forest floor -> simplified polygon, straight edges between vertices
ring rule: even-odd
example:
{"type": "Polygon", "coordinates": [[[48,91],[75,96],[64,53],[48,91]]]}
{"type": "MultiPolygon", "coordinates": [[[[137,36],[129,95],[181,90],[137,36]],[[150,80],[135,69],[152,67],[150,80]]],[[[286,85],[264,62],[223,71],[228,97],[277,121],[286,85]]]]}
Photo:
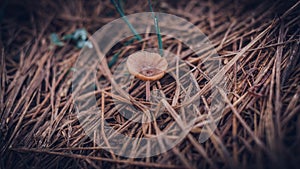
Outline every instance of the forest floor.
{"type": "MultiPolygon", "coordinates": [[[[297,168],[300,160],[300,53],[300,1],[238,1],[232,0],[216,1],[153,1],[153,11],[171,14],[184,18],[202,31],[208,38],[218,55],[216,59],[223,67],[224,77],[217,73],[211,80],[228,79],[225,85],[226,91],[219,91],[225,106],[214,131],[204,131],[204,121],[196,120],[191,129],[181,141],[168,151],[158,155],[140,158],[125,158],[97,145],[94,140],[86,136],[88,132],[79,121],[72,93],[72,78],[74,65],[81,51],[72,41],[54,42],[49,37],[53,33],[59,37],[76,32],[76,30],[84,28],[91,35],[106,24],[120,17],[116,9],[110,1],[86,1],[82,0],[52,1],[6,1],[1,10],[3,14],[0,18],[1,29],[0,40],[0,78],[0,168],[202,168],[297,168]],[[197,141],[201,132],[209,132],[211,136],[204,143],[197,141]]],[[[127,102],[122,96],[117,96],[111,91],[114,87],[107,74],[116,70],[116,65],[131,52],[140,49],[142,45],[138,42],[113,48],[106,56],[107,62],[111,61],[115,53],[122,51],[115,63],[100,69],[99,78],[104,88],[95,90],[98,103],[104,118],[115,128],[132,137],[147,134],[148,130],[160,128],[175,124],[177,120],[170,120],[169,115],[158,120],[156,128],[149,124],[132,124],[118,113],[112,100],[117,99],[121,102],[127,102]]],[[[163,36],[163,44],[165,49],[177,54],[195,70],[191,73],[202,91],[201,99],[205,104],[198,110],[203,114],[210,112],[206,104],[211,105],[209,95],[213,92],[208,90],[209,78],[205,78],[205,72],[201,72],[202,62],[209,54],[204,50],[199,58],[173,38],[163,36]]],[[[148,3],[142,2],[124,1],[124,14],[131,14],[150,11],[148,3]]],[[[176,79],[161,84],[163,92],[169,97],[180,97],[176,92],[176,79]]],[[[136,87],[132,89],[137,101],[143,103],[144,82],[134,81],[136,87]]],[[[157,45],[157,36],[153,34],[145,34],[142,41],[148,44],[157,45]]],[[[177,110],[171,101],[168,110],[177,110]]],[[[106,138],[101,132],[98,137],[106,138]]]]}

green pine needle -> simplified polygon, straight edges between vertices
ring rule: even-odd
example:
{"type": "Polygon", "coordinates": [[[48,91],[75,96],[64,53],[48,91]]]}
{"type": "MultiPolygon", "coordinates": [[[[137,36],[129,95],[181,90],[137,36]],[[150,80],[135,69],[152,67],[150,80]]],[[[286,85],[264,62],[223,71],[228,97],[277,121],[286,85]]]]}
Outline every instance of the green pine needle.
{"type": "Polygon", "coordinates": [[[140,41],[142,40],[142,38],[137,32],[134,28],[133,26],[129,21],[125,15],[123,11],[123,8],[122,10],[118,3],[117,4],[115,0],[111,0],[111,1],[114,5],[116,8],[118,12],[121,16],[122,18],[128,26],[136,38],[140,41]]]}
{"type": "Polygon", "coordinates": [[[159,51],[161,56],[163,56],[163,45],[161,36],[160,31],[160,29],[158,23],[158,19],[154,12],[153,11],[151,0],[148,0],[149,6],[152,13],[152,16],[154,20],[155,28],[158,40],[159,51]]]}

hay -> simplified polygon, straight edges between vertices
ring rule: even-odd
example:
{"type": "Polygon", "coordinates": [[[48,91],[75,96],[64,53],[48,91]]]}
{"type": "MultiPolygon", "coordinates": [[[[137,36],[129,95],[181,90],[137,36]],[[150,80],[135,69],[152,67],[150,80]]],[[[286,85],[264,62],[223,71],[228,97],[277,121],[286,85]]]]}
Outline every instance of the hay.
{"type": "MultiPolygon", "coordinates": [[[[154,4],[155,10],[183,17],[201,29],[209,38],[220,56],[216,58],[224,64],[222,70],[229,79],[226,85],[226,91],[220,90],[221,96],[227,103],[217,128],[208,141],[201,144],[196,140],[201,130],[201,122],[197,123],[182,142],[166,153],[149,158],[129,159],[117,156],[99,147],[87,136],[76,116],[71,93],[72,66],[81,52],[71,44],[50,49],[49,35],[54,31],[59,35],[69,34],[82,27],[92,33],[105,24],[119,17],[110,1],[96,2],[71,1],[8,2],[1,27],[1,45],[0,138],[0,149],[1,155],[0,168],[141,168],[228,168],[232,167],[247,168],[297,168],[300,150],[299,118],[300,106],[299,100],[300,64],[299,56],[300,20],[300,2],[295,1],[281,2],[240,2],[227,0],[219,2],[204,1],[200,2],[194,1],[184,2],[164,1],[154,4]]],[[[104,77],[100,84],[106,88],[99,90],[99,104],[106,119],[114,117],[112,124],[123,133],[139,135],[146,126],[132,125],[118,114],[112,103],[112,99],[127,100],[119,96],[115,96],[110,90],[113,84],[106,75],[115,70],[114,66],[110,69],[106,64],[97,76],[104,77]]],[[[206,96],[209,84],[201,71],[201,58],[197,57],[187,48],[173,39],[163,36],[163,42],[172,52],[177,53],[195,69],[193,73],[202,90],[203,102],[209,104],[206,96]]],[[[148,11],[148,5],[142,2],[126,2],[124,8],[127,14],[148,11]]],[[[143,102],[144,92],[144,83],[135,80],[131,91],[139,102],[143,102]]],[[[128,46],[121,46],[121,58],[138,49],[143,47],[143,44],[134,43],[128,46]]],[[[176,93],[176,80],[161,84],[165,94],[176,93]]],[[[143,39],[153,46],[157,45],[156,36],[151,34],[144,34],[143,39]]],[[[159,126],[176,122],[164,119],[159,122],[159,126]]],[[[217,73],[210,81],[218,81],[224,77],[217,73]]],[[[109,61],[117,50],[113,49],[107,57],[109,61]]],[[[204,105],[203,111],[211,111],[204,105]]]]}

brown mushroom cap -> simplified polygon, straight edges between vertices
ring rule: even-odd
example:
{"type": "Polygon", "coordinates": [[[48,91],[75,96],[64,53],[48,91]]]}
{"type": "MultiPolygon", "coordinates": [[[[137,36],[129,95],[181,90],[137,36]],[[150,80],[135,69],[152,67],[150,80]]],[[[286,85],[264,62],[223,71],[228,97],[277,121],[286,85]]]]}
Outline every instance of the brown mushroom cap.
{"type": "Polygon", "coordinates": [[[162,57],[159,55],[160,54],[143,51],[139,52],[137,52],[129,56],[126,63],[128,69],[131,74],[140,79],[144,81],[152,81],[157,80],[163,77],[168,66],[168,63],[166,59],[162,57]]]}

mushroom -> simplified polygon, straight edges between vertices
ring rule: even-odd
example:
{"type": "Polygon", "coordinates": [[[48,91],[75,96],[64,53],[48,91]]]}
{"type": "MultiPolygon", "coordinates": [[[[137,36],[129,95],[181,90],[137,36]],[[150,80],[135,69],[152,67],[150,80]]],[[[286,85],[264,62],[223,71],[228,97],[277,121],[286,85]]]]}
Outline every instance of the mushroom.
{"type": "Polygon", "coordinates": [[[144,51],[140,51],[133,54],[128,57],[126,64],[129,71],[129,72],[137,78],[141,80],[146,81],[146,100],[149,101],[150,99],[150,81],[153,81],[161,79],[164,75],[166,70],[167,70],[168,64],[167,60],[156,53],[153,53],[144,51]]]}

